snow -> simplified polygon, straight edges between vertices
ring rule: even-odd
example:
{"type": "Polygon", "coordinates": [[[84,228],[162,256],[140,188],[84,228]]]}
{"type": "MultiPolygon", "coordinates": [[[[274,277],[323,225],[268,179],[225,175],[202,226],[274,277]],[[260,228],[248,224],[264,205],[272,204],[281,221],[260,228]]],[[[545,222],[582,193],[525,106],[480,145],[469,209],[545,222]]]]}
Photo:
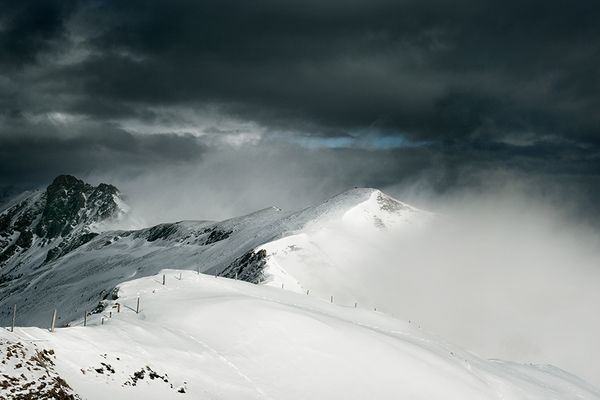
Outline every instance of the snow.
{"type": "Polygon", "coordinates": [[[550,366],[532,366],[484,360],[406,322],[371,310],[337,305],[310,295],[187,271],[169,269],[152,276],[129,281],[119,287],[119,298],[111,301],[102,313],[89,316],[85,327],[82,319],[74,322],[73,327],[56,329],[54,334],[45,329],[17,327],[14,333],[1,330],[0,340],[54,351],[54,369],[82,399],[164,399],[185,397],[197,399],[287,399],[325,398],[364,399],[520,399],[600,399],[600,393],[577,378],[550,366]],[[134,379],[141,371],[145,371],[143,379],[134,379]],[[120,312],[114,307],[117,302],[121,305],[120,312]],[[140,298],[140,313],[135,312],[140,298]]]}
{"type": "MultiPolygon", "coordinates": [[[[414,235],[440,216],[419,210],[390,198],[377,190],[369,189],[357,189],[345,193],[325,203],[300,213],[305,217],[309,215],[308,221],[295,231],[287,232],[287,236],[260,246],[270,255],[267,265],[267,272],[272,276],[267,283],[278,286],[289,274],[302,284],[302,291],[311,290],[318,296],[326,298],[332,295],[340,301],[350,305],[357,301],[376,308],[372,301],[373,295],[369,289],[361,288],[366,267],[371,268],[377,259],[376,255],[385,253],[408,235],[414,235]]],[[[292,284],[292,288],[299,287],[292,284]]]]}

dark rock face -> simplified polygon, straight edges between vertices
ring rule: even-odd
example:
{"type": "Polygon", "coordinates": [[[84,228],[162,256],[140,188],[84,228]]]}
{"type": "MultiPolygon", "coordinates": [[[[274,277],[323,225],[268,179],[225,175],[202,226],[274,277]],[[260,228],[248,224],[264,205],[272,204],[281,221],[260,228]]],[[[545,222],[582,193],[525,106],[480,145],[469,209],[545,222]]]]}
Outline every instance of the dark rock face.
{"type": "Polygon", "coordinates": [[[83,222],[90,223],[100,221],[109,217],[118,209],[113,197],[118,191],[114,186],[104,184],[94,187],[72,176],[62,175],[55,179],[53,183],[46,189],[46,204],[40,221],[36,228],[36,233],[39,237],[54,238],[60,236],[64,237],[70,233],[74,227],[83,222]]]}
{"type": "Polygon", "coordinates": [[[115,215],[119,209],[114,196],[119,193],[115,186],[103,184],[94,187],[70,175],[60,175],[47,188],[45,192],[35,192],[23,198],[20,202],[5,210],[0,216],[0,267],[6,265],[12,258],[17,257],[34,246],[50,246],[44,262],[51,261],[84,244],[97,236],[86,228],[91,224],[107,219],[115,215]]]}
{"type": "Polygon", "coordinates": [[[223,271],[220,275],[221,276],[232,279],[236,277],[240,280],[258,284],[259,280],[264,280],[263,270],[266,264],[267,253],[264,249],[257,252],[251,251],[238,258],[223,271]]]}
{"type": "Polygon", "coordinates": [[[227,239],[233,232],[234,231],[228,230],[222,230],[218,228],[212,228],[214,229],[210,230],[210,234],[206,240],[205,245],[213,244],[214,243],[227,239]]]}
{"type": "Polygon", "coordinates": [[[148,242],[152,242],[161,239],[166,240],[170,237],[174,235],[178,232],[176,224],[170,223],[160,224],[153,227],[147,229],[145,233],[148,242]]]}
{"type": "Polygon", "coordinates": [[[33,245],[35,226],[43,210],[44,196],[39,193],[33,193],[17,204],[6,210],[0,216],[0,268],[13,257],[28,249],[33,245]]]}

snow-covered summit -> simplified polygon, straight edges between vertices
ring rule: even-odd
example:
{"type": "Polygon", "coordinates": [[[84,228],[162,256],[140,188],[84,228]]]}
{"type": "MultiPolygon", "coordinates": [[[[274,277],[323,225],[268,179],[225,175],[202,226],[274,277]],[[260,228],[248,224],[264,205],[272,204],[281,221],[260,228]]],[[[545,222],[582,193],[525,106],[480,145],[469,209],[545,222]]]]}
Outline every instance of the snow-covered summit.
{"type": "Polygon", "coordinates": [[[312,290],[325,298],[335,291],[340,300],[349,302],[358,299],[363,300],[370,296],[360,289],[361,276],[367,266],[390,245],[404,236],[418,234],[423,227],[435,220],[438,216],[432,213],[420,210],[398,201],[375,189],[358,188],[343,193],[292,215],[288,219],[304,222],[297,224],[294,230],[287,231],[284,236],[260,246],[269,256],[266,262],[265,275],[268,284],[275,286],[283,285],[297,291],[312,290]]]}

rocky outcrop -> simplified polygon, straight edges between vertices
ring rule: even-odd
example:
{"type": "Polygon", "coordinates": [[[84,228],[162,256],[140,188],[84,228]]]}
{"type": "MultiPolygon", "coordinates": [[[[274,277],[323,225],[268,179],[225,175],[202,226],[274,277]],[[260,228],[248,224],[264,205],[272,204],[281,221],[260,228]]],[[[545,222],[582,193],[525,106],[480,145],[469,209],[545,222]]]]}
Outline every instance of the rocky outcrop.
{"type": "Polygon", "coordinates": [[[237,279],[253,283],[258,283],[265,280],[263,272],[266,265],[267,251],[263,249],[257,252],[251,251],[238,258],[226,268],[218,275],[228,278],[233,278],[237,277],[237,279]]]}
{"type": "Polygon", "coordinates": [[[60,175],[46,190],[46,202],[40,222],[36,226],[36,233],[39,237],[52,238],[67,236],[73,229],[82,224],[89,224],[109,218],[118,210],[118,206],[114,199],[118,192],[117,188],[111,185],[101,184],[96,188],[70,175],[60,175]]]}
{"type": "Polygon", "coordinates": [[[39,260],[45,262],[54,260],[94,238],[97,235],[89,230],[90,225],[116,216],[120,209],[115,199],[119,192],[115,186],[104,184],[95,187],[69,175],[60,175],[44,190],[25,194],[12,205],[0,214],[0,269],[12,260],[24,255],[34,247],[47,248],[45,258],[39,260]]]}

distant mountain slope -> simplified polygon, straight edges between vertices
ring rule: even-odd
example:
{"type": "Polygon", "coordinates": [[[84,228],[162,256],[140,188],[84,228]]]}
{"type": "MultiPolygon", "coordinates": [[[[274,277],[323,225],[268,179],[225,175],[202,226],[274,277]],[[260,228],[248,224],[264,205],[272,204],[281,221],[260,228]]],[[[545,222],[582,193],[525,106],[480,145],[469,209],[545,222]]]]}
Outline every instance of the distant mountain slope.
{"type": "MultiPolygon", "coordinates": [[[[27,195],[0,214],[5,242],[3,249],[4,266],[0,271],[0,320],[8,320],[13,304],[19,304],[19,322],[27,325],[48,326],[48,313],[57,308],[59,325],[79,317],[83,311],[97,308],[99,302],[109,297],[116,285],[134,277],[151,275],[168,266],[211,274],[216,272],[228,277],[275,285],[288,281],[288,289],[302,290],[300,282],[287,272],[273,266],[282,261],[281,253],[268,246],[274,241],[296,238],[299,232],[317,232],[330,229],[340,223],[357,238],[391,229],[398,229],[418,217],[425,218],[426,214],[396,201],[373,189],[354,189],[318,204],[296,212],[285,212],[273,207],[244,216],[219,222],[189,221],[162,224],[141,230],[96,232],[103,221],[116,218],[126,211],[115,187],[106,184],[95,188],[72,177],[60,176],[46,191],[27,195]],[[278,253],[277,258],[270,261],[272,254],[278,253]]],[[[315,285],[315,278],[307,283],[315,285]]]]}

